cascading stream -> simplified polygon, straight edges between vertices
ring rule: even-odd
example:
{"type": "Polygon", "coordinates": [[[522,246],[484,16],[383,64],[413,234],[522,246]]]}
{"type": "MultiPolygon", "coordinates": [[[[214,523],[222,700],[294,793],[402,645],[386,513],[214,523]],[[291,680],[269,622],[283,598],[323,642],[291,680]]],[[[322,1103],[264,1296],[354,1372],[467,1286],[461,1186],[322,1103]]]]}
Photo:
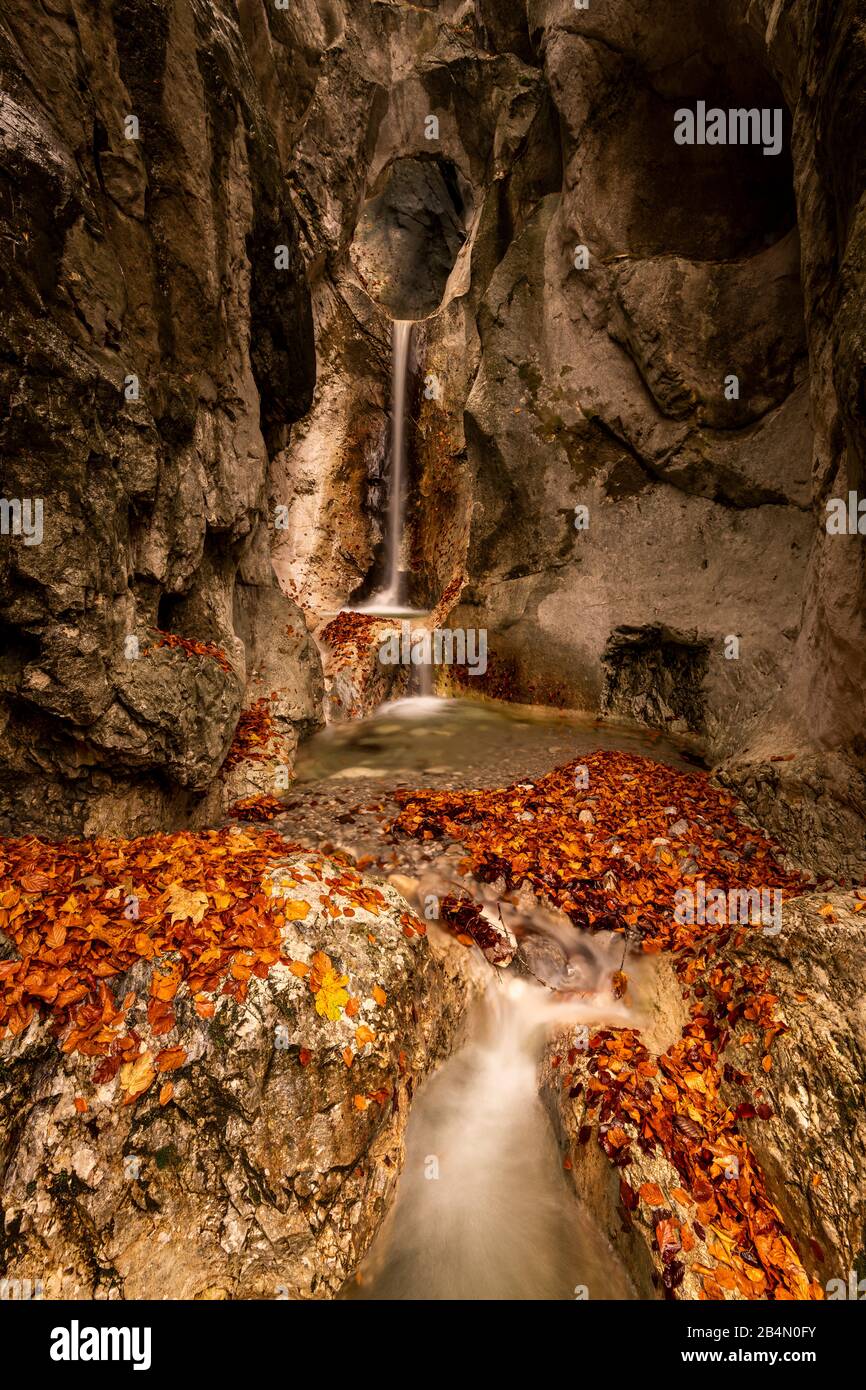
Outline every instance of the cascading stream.
{"type": "Polygon", "coordinates": [[[569,1188],[550,1120],[538,1093],[538,1065],[551,1027],[580,1024],[620,1024],[630,1021],[626,1009],[602,991],[580,998],[560,999],[528,980],[494,972],[489,987],[474,1011],[469,1041],[423,1086],[409,1119],[406,1160],[393,1209],[357,1281],[344,1291],[347,1297],[378,1300],[552,1300],[626,1298],[635,1296],[622,1266],[569,1188]]]}

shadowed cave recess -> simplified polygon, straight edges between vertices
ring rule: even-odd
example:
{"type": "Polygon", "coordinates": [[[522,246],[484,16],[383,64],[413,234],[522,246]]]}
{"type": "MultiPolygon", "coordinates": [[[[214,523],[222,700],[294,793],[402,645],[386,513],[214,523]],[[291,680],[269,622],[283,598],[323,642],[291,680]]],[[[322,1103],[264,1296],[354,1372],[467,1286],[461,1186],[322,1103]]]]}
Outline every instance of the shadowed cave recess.
{"type": "Polygon", "coordinates": [[[856,513],[866,455],[865,27],[862,0],[671,0],[593,0],[583,11],[562,0],[238,0],[115,0],[90,11],[75,0],[4,0],[0,12],[0,807],[0,975],[11,982],[0,1035],[0,1202],[10,1221],[0,1272],[22,1278],[42,1241],[51,1296],[195,1297],[359,1298],[563,1298],[593,1280],[601,1298],[810,1296],[847,1267],[866,1274],[859,989],[866,967],[858,916],[866,870],[866,570],[856,513]],[[756,1003],[755,1032],[787,1033],[776,1075],[709,1011],[704,1034],[688,1031],[708,987],[671,926],[674,887],[717,872],[722,887],[786,893],[783,933],[718,939],[719,969],[792,1006],[780,1030],[756,1003]],[[97,1042],[62,984],[23,985],[35,938],[57,920],[40,854],[105,929],[113,1004],[139,991],[153,1073],[140,1092],[107,1002],[97,1042]],[[668,1078],[713,1064],[727,1089],[716,1110],[675,1102],[665,1130],[628,1133],[634,1169],[616,1158],[614,1105],[584,1109],[601,1063],[575,1041],[582,1027],[605,1029],[611,1058],[631,1029],[668,1078]],[[228,868],[243,851],[243,900],[268,913],[274,863],[291,883],[279,941],[246,939],[215,1044],[207,973],[162,926],[242,910],[228,868]],[[669,1192],[685,1188],[707,1217],[729,1138],[757,1213],[730,1267],[693,1233],[669,1192]],[[498,1282],[488,1284],[482,1245],[447,1263],[475,1202],[498,1232],[505,1219],[459,1146],[474,1114],[479,1152],[502,1155],[513,1220],[498,1282]],[[773,114],[779,145],[676,141],[680,111],[773,114]],[[473,635],[475,659],[384,662],[380,645],[393,630],[473,635]],[[34,1111],[12,1126],[33,1066],[51,1067],[58,1122],[45,1155],[34,1111]],[[454,1164],[439,1210],[418,1175],[440,1140],[454,1164]],[[154,1014],[150,976],[163,952],[179,973],[178,1003],[154,1014]],[[533,837],[545,823],[581,874],[558,880],[533,837]],[[676,1230],[666,1252],[637,1193],[659,1188],[676,1230]],[[157,946],[112,941],[131,894],[157,946]],[[238,1097],[223,1153],[205,1136],[216,1095],[238,1097]],[[138,1157],[143,1197],[124,1219],[120,1168],[138,1157]],[[111,1139],[100,1117],[109,1083],[130,1103],[111,1139]],[[75,1146],[79,1096],[91,1106],[93,1164],[75,1146]],[[76,1044],[57,1062],[50,1016],[59,1009],[76,1044]],[[434,800],[510,788],[475,812],[434,800]],[[847,535],[826,524],[833,498],[854,511],[847,535]],[[811,1174],[838,1165],[823,1187],[796,1178],[798,1145],[811,1174]],[[65,1201],[87,1220],[54,1229],[65,1201]],[[39,540],[22,524],[38,498],[39,540]]]}

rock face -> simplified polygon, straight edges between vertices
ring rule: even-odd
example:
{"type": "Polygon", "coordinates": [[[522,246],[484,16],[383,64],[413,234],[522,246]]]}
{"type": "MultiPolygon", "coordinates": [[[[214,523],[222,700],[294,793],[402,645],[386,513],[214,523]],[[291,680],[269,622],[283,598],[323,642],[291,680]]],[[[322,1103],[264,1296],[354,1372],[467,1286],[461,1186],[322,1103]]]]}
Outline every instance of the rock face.
{"type": "Polygon", "coordinates": [[[244,1002],[216,993],[212,1018],[200,1017],[184,985],[174,1000],[175,1027],[155,1037],[146,1018],[154,975],[171,967],[169,959],[142,962],[114,982],[117,1000],[127,997],[139,1042],[139,1079],[126,1067],[101,1082],[92,1057],[61,1053],[46,1023],[34,1021],[24,1033],[3,1043],[0,1071],[0,1205],[4,1210],[4,1276],[42,1281],[45,1298],[330,1298],[354,1271],[389,1206],[402,1161],[403,1133],[414,1087],[433,1063],[448,1051],[471,989],[465,948],[438,933],[435,943],[405,927],[413,919],[394,889],[366,908],[333,888],[341,868],[295,855],[268,871],[279,898],[303,899],[310,912],[282,928],[282,951],[299,966],[275,963],[263,979],[252,974],[244,1002]],[[309,985],[309,969],[322,968],[322,951],[333,968],[332,1014],[320,1009],[309,985]],[[182,1066],[153,1075],[177,1048],[184,1050],[182,1066]],[[351,1018],[343,1009],[349,996],[359,1005],[351,1018]]]}
{"type": "Polygon", "coordinates": [[[230,744],[257,647],[272,645],[290,624],[298,636],[282,653],[294,670],[312,669],[304,619],[276,586],[268,554],[267,480],[270,457],[311,400],[315,374],[310,305],[281,149],[264,97],[278,78],[273,58],[244,33],[233,4],[150,0],[94,9],[66,0],[37,8],[12,0],[0,22],[0,215],[2,219],[2,495],[8,501],[40,499],[43,535],[34,545],[4,522],[0,563],[0,828],[93,832],[177,824],[207,813],[207,796],[230,744]]]}
{"type": "MultiPolygon", "coordinates": [[[[201,817],[249,688],[257,596],[278,578],[318,630],[344,603],[376,588],[387,499],[391,315],[417,318],[411,361],[410,510],[406,550],[415,601],[433,608],[461,570],[470,576],[453,624],[489,629],[487,693],[595,709],[701,735],[727,780],[785,836],[805,796],[816,834],[793,836],[817,868],[863,872],[863,562],[860,536],[827,534],[824,504],[860,487],[864,452],[860,127],[864,54],[856,4],[724,0],[709,19],[679,2],[661,24],[650,1],[577,10],[550,3],[335,4],[152,0],[96,17],[60,0],[34,20],[24,3],[8,6],[2,31],[6,376],[10,408],[1,421],[6,502],[43,500],[44,540],[0,539],[4,799],[21,821],[85,829],[201,817]],[[701,103],[773,117],[758,143],[678,144],[675,113],[701,103]],[[153,628],[208,650],[155,646],[153,628]],[[834,859],[823,847],[842,826],[845,839],[834,859]]],[[[285,607],[299,644],[284,656],[296,672],[315,667],[297,611],[285,607]]]]}
{"type": "Polygon", "coordinates": [[[340,196],[302,198],[320,332],[320,396],[279,461],[285,495],[297,481],[286,573],[306,607],[325,613],[365,588],[379,552],[387,449],[388,337],[370,297],[398,314],[430,314],[415,326],[411,466],[416,507],[409,519],[415,601],[433,606],[461,565],[470,579],[452,623],[489,629],[487,693],[615,712],[647,723],[701,732],[711,760],[790,845],[819,869],[865,869],[862,722],[863,560],[859,537],[827,535],[825,502],[859,487],[865,448],[861,392],[862,166],[851,133],[861,110],[863,50],[856,5],[725,1],[709,19],[684,2],[660,19],[652,4],[608,4],[583,11],[541,0],[496,7],[479,2],[427,10],[343,5],[339,48],[323,50],[296,157],[296,184],[340,186],[340,196]],[[780,144],[677,145],[675,113],[698,104],[778,112],[780,144]],[[790,834],[804,786],[817,783],[810,822],[819,835],[790,834]],[[399,183],[417,210],[410,226],[400,225],[391,195],[399,183]],[[330,107],[338,65],[346,94],[338,115],[330,107]],[[354,352],[356,374],[347,390],[334,386],[354,352]],[[834,857],[824,847],[843,824],[846,841],[834,857]]]}
{"type": "Polygon", "coordinates": [[[732,1026],[720,1039],[718,1115],[737,1120],[717,1132],[681,1111],[674,1123],[712,1164],[698,1203],[684,1191],[683,1176],[663,1144],[640,1142],[639,1129],[627,1118],[623,1134],[630,1147],[620,1151],[612,1143],[621,1114],[593,1108],[592,1088],[612,1077],[603,1068],[604,1034],[569,1051],[567,1077],[559,1063],[571,1039],[552,1042],[543,1069],[543,1086],[569,1156],[576,1191],[607,1221],[607,1235],[621,1253],[641,1295],[685,1298],[746,1296],[755,1272],[741,1253],[755,1240],[764,1256],[772,1249],[790,1291],[806,1298],[808,1280],[830,1298],[865,1268],[866,1173],[862,1097],[866,1076],[862,1047],[864,948],[860,897],[835,892],[805,895],[785,903],[780,931],[741,930],[707,953],[707,964],[676,976],[667,961],[662,960],[641,1035],[647,1050],[647,1076],[665,1074],[682,1036],[710,998],[732,1026]],[[742,1181],[752,1189],[747,1236],[726,1247],[718,1235],[742,1181]],[[775,1016],[769,1032],[736,999],[742,981],[766,981],[775,1016]],[[789,1246],[765,1246],[776,1215],[792,1235],[789,1246]],[[660,1227],[674,1243],[667,1252],[659,1238],[660,1227]],[[621,1152],[628,1153],[628,1165],[616,1166],[621,1152]]]}
{"type": "MultiPolygon", "coordinates": [[[[852,1270],[861,1278],[866,1270],[866,1123],[862,1102],[866,1077],[862,1044],[864,1029],[864,979],[866,964],[861,896],[834,892],[806,896],[788,903],[779,935],[753,934],[745,940],[745,960],[768,967],[786,1029],[773,1048],[774,1067],[760,1078],[763,1099],[773,1112],[767,1123],[756,1117],[744,1121],[744,1129],[790,1228],[801,1234],[801,1255],[808,1269],[824,1285],[836,1277],[846,1282],[852,1270]]],[[[738,1028],[730,1060],[738,1072],[759,1076],[763,1040],[743,1025],[738,1028]]]]}

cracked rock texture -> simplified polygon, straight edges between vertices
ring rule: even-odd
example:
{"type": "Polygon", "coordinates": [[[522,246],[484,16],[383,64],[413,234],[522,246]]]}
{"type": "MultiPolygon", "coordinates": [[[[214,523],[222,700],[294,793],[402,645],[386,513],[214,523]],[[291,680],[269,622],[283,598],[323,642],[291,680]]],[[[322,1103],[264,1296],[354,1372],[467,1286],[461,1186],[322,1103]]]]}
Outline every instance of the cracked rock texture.
{"type": "Polygon", "coordinates": [[[736,1030],[729,1060],[736,1069],[759,1079],[763,1097],[774,1111],[768,1123],[756,1118],[742,1123],[789,1228],[798,1234],[801,1256],[808,1270],[825,1286],[828,1280],[866,1274],[866,1124],[862,1100],[866,1083],[866,1055],[864,1049],[866,954],[862,913],[854,910],[860,901],[847,893],[810,894],[786,903],[780,934],[748,933],[741,959],[770,967],[771,988],[780,1000],[776,1010],[788,1027],[772,1045],[773,1065],[768,1074],[761,1071],[762,1040],[742,1025],[736,1030]]]}
{"type": "MultiPolygon", "coordinates": [[[[257,647],[275,647],[291,625],[298,636],[284,655],[289,666],[309,674],[310,645],[302,615],[277,586],[268,553],[268,461],[310,401],[316,376],[310,304],[280,141],[267,107],[267,94],[279,79],[274,59],[248,31],[254,7],[215,0],[120,0],[95,6],[74,0],[9,0],[0,19],[0,442],[3,497],[43,499],[44,535],[40,545],[9,534],[0,538],[0,829],[90,833],[168,827],[204,817],[242,705],[257,647]],[[155,630],[208,646],[204,655],[159,643],[155,630]]],[[[315,682],[301,701],[315,704],[315,682]]]]}
{"type": "MultiPolygon", "coordinates": [[[[718,1067],[722,1102],[731,1112],[744,1103],[767,1112],[737,1122],[809,1276],[826,1290],[830,1280],[840,1279],[847,1288],[852,1270],[861,1278],[866,1270],[866,1127],[861,1100],[866,1082],[863,991],[866,966],[862,914],[854,910],[859,900],[850,893],[808,894],[785,903],[779,934],[753,929],[734,932],[707,956],[714,967],[728,967],[737,975],[754,967],[768,968],[775,1015],[786,1027],[772,1040],[769,1072],[761,1065],[767,1049],[763,1032],[737,1011],[718,1067]]],[[[579,1195],[599,1214],[643,1297],[662,1297],[664,1267],[654,1232],[659,1209],[642,1202],[631,1212],[624,1209],[618,1180],[624,1176],[635,1193],[646,1182],[660,1186],[665,1204],[679,1220],[694,1223],[694,1209],[670,1195],[682,1186],[681,1176],[660,1148],[630,1143],[631,1162],[620,1172],[599,1147],[598,1110],[587,1112],[586,1085],[594,1067],[587,1051],[573,1053],[576,1062],[565,1077],[556,1063],[568,1042],[560,1038],[550,1043],[542,1070],[543,1091],[556,1121],[563,1149],[574,1157],[572,1177],[579,1195]]],[[[707,972],[700,972],[698,991],[682,986],[666,958],[661,959],[655,987],[647,997],[641,1037],[654,1062],[678,1039],[696,1001],[706,1000],[707,972]]],[[[675,1297],[695,1300],[701,1295],[701,1277],[692,1267],[708,1264],[704,1239],[698,1237],[692,1250],[679,1255],[686,1270],[675,1297]]],[[[626,1121],[630,1141],[637,1129],[626,1121]]],[[[698,1141],[711,1147],[713,1135],[698,1141]]]]}
{"type": "Polygon", "coordinates": [[[154,962],[143,962],[113,982],[119,1000],[130,992],[143,1052],[182,1047],[189,1058],[180,1069],[159,1075],[138,1101],[124,1105],[119,1078],[96,1085],[94,1058],[61,1053],[48,1027],[35,1021],[24,1034],[0,1047],[0,1200],[5,1216],[0,1245],[5,1277],[41,1280],[47,1298],[331,1298],[353,1274],[388,1208],[403,1158],[403,1134],[414,1087],[448,1049],[473,987],[468,952],[445,934],[405,936],[406,904],[393,889],[384,888],[386,903],[376,914],[354,904],[354,917],[322,910],[323,877],[340,869],[295,854],[269,873],[314,874],[289,892],[311,903],[308,916],[283,928],[283,951],[303,963],[323,949],[360,1003],[358,1015],[333,1021],[318,1014],[308,984],[278,962],[263,980],[252,975],[244,1004],[216,993],[214,1018],[199,1018],[184,985],[175,999],[177,1022],[172,1032],[152,1039],[145,1015],[154,962]],[[376,1036],[361,1047],[354,1036],[362,1023],[376,1036]],[[158,1103],[164,1081],[173,1082],[172,1099],[158,1103]],[[383,1005],[371,997],[375,986],[386,993],[383,1005]],[[347,1067],[343,1049],[356,1053],[347,1067]]]}

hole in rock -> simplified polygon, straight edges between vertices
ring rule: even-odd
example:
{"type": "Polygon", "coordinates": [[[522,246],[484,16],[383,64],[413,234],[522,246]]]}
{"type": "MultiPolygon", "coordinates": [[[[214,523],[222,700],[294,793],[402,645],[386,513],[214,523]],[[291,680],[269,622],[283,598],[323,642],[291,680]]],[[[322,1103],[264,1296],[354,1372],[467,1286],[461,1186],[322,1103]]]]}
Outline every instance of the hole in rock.
{"type": "Polygon", "coordinates": [[[178,619],[181,607],[184,601],[184,596],[164,593],[160,597],[157,608],[156,627],[163,632],[186,636],[177,626],[178,619]]]}
{"type": "Polygon", "coordinates": [[[40,643],[39,639],[16,627],[0,621],[0,689],[15,685],[20,677],[26,665],[38,659],[40,652],[40,643]]]}
{"type": "Polygon", "coordinates": [[[380,174],[361,213],[351,250],[351,259],[369,294],[396,319],[407,320],[427,317],[440,306],[449,276],[465,240],[469,195],[453,162],[439,157],[412,156],[395,158],[380,174]]]}
{"type": "Polygon", "coordinates": [[[602,659],[605,670],[605,682],[601,703],[602,713],[623,715],[645,725],[676,731],[702,733],[704,726],[704,698],[702,688],[707,671],[709,640],[681,634],[661,625],[638,626],[622,626],[614,629],[609,638],[602,659]]]}

